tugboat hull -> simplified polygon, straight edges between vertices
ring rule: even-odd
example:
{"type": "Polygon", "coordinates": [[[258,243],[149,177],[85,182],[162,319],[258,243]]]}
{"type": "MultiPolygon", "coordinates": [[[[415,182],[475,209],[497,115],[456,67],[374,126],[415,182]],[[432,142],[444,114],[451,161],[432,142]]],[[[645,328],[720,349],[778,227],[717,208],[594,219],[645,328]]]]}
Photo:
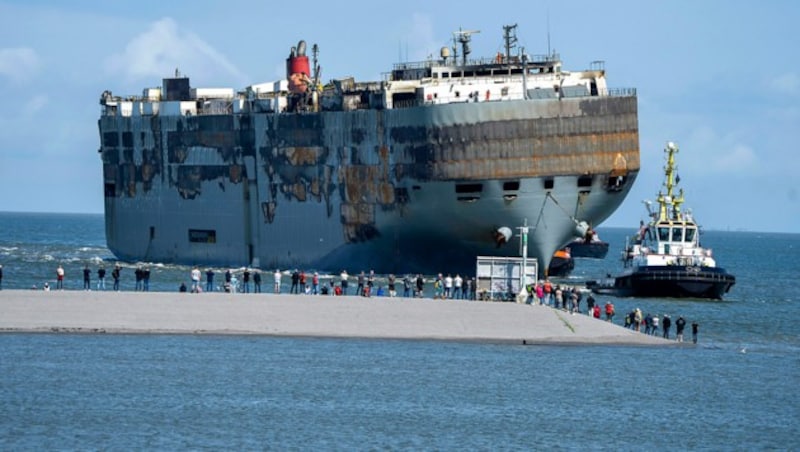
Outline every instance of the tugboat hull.
{"type": "Polygon", "coordinates": [[[614,278],[612,287],[598,283],[593,285],[591,289],[596,292],[613,294],[617,296],[644,297],[721,299],[735,283],[735,277],[721,268],[705,268],[689,266],[668,266],[664,267],[642,267],[614,278]]]}
{"type": "Polygon", "coordinates": [[[608,253],[609,245],[607,242],[594,242],[574,241],[568,245],[572,258],[581,258],[604,259],[608,253]]]}

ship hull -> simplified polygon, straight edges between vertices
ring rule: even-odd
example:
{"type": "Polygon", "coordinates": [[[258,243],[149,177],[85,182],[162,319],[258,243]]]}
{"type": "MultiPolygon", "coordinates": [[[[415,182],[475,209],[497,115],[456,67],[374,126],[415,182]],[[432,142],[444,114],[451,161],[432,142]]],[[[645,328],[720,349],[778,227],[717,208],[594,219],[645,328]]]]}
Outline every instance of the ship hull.
{"type": "Polygon", "coordinates": [[[177,117],[141,116],[104,116],[99,120],[104,168],[106,235],[109,249],[122,260],[274,268],[299,267],[333,271],[371,269],[383,273],[474,272],[476,255],[519,256],[518,242],[499,243],[493,233],[500,227],[515,229],[528,222],[529,253],[546,269],[553,252],[575,234],[576,220],[598,225],[612,214],[626,196],[639,170],[638,128],[635,96],[446,105],[400,109],[318,113],[256,113],[177,117]]]}

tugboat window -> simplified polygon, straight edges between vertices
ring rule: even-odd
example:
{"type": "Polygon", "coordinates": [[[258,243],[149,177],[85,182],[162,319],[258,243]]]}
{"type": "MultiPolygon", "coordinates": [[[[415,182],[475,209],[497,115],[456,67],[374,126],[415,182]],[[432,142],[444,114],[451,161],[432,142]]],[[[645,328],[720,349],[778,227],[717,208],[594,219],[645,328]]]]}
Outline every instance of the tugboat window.
{"type": "Polygon", "coordinates": [[[658,233],[659,241],[669,241],[670,233],[670,228],[668,227],[658,227],[658,233]]]}
{"type": "Polygon", "coordinates": [[[685,240],[687,242],[693,242],[694,240],[696,229],[692,228],[688,228],[686,231],[686,235],[685,240]]]}

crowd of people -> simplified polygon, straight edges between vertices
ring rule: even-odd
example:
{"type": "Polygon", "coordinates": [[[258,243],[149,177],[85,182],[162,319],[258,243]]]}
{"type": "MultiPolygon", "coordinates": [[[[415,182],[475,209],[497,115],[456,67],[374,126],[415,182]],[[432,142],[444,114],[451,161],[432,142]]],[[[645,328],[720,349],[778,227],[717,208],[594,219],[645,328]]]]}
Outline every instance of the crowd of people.
{"type": "MultiPolygon", "coordinates": [[[[520,301],[530,304],[536,303],[575,314],[582,312],[581,304],[583,297],[583,291],[576,287],[553,285],[548,279],[527,286],[526,297],[520,301]]],[[[669,315],[665,314],[660,319],[656,313],[643,315],[639,307],[624,316],[624,327],[649,335],[659,335],[659,330],[663,338],[670,339],[672,320],[669,315]]],[[[597,303],[590,291],[586,299],[586,314],[598,319],[604,318],[611,323],[616,313],[613,301],[606,301],[602,307],[597,303]]],[[[680,315],[675,322],[676,341],[684,342],[684,331],[688,322],[680,315]]],[[[693,342],[697,344],[699,325],[695,320],[691,325],[692,337],[693,342]]]]}
{"type": "MultiPolygon", "coordinates": [[[[378,277],[373,270],[352,276],[344,269],[339,275],[327,275],[323,278],[319,273],[295,269],[287,273],[290,279],[289,294],[326,295],[356,295],[365,297],[378,296],[413,298],[425,298],[426,285],[430,285],[432,299],[489,300],[477,288],[476,278],[440,273],[428,281],[420,274],[413,275],[407,274],[400,279],[391,273],[384,278],[378,277]],[[356,286],[351,291],[351,282],[356,286]]],[[[189,272],[190,286],[180,282],[179,291],[196,293],[220,291],[231,293],[251,293],[262,293],[262,275],[259,269],[245,268],[239,271],[228,269],[224,271],[224,282],[218,287],[215,283],[216,272],[209,267],[203,272],[196,266],[189,272]]],[[[576,286],[562,286],[545,279],[529,285],[517,298],[518,302],[547,306],[574,314],[583,312],[582,307],[584,292],[576,286]]],[[[673,323],[670,315],[643,314],[640,308],[635,308],[624,316],[624,327],[649,335],[659,335],[669,340],[673,323]]],[[[612,323],[616,314],[613,302],[607,301],[601,306],[597,302],[589,291],[586,300],[586,314],[612,323]]],[[[92,270],[86,264],[83,269],[83,290],[106,290],[106,268],[102,265],[96,269],[96,286],[92,284],[92,270]]],[[[134,271],[135,291],[150,291],[150,267],[138,265],[134,271]]],[[[116,263],[111,272],[112,290],[119,291],[123,267],[116,263]]],[[[680,315],[675,322],[675,340],[683,342],[687,321],[680,315]]],[[[55,290],[64,290],[66,274],[63,265],[58,265],[55,272],[55,290]]],[[[273,274],[273,293],[280,294],[283,289],[282,283],[283,273],[277,268],[273,274]]],[[[697,342],[699,325],[696,321],[691,323],[692,341],[697,342]]],[[[3,266],[0,264],[0,291],[3,283],[3,266]]],[[[51,290],[49,282],[45,282],[42,289],[51,290]]]]}
{"type": "MultiPolygon", "coordinates": [[[[659,336],[659,330],[661,331],[660,335],[666,339],[670,339],[671,330],[673,323],[671,318],[668,314],[664,314],[661,318],[656,314],[647,313],[644,316],[640,308],[635,308],[625,316],[624,322],[623,326],[638,332],[642,332],[647,335],[659,336]]],[[[687,323],[683,316],[679,316],[675,321],[675,339],[679,342],[684,342],[684,333],[687,323]]],[[[697,343],[699,324],[695,321],[691,323],[692,339],[693,343],[697,343]]]]}

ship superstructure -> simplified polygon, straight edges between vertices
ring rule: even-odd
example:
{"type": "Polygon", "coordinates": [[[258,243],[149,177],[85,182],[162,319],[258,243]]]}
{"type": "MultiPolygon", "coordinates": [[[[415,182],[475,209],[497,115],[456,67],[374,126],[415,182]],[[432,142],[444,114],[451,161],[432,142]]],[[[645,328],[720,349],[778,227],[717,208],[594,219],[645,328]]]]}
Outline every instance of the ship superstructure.
{"type": "Polygon", "coordinates": [[[515,241],[501,231],[514,230],[528,220],[530,252],[545,270],[555,250],[608,217],[625,198],[639,170],[637,99],[634,89],[608,89],[602,62],[585,71],[565,72],[558,55],[530,56],[514,48],[516,26],[507,26],[504,35],[506,52],[487,59],[469,59],[469,32],[457,32],[454,48],[442,48],[439,59],[397,64],[381,81],[361,82],[345,77],[321,84],[316,44],[309,59],[303,40],[289,52],[286,79],[248,86],[244,90],[195,88],[180,74],[164,79],[161,87],[145,89],[142,96],[120,97],[104,91],[99,124],[105,188],[106,233],[109,249],[121,259],[129,260],[283,268],[300,267],[334,271],[372,269],[381,273],[460,271],[468,275],[477,255],[520,255],[515,241]]]}

